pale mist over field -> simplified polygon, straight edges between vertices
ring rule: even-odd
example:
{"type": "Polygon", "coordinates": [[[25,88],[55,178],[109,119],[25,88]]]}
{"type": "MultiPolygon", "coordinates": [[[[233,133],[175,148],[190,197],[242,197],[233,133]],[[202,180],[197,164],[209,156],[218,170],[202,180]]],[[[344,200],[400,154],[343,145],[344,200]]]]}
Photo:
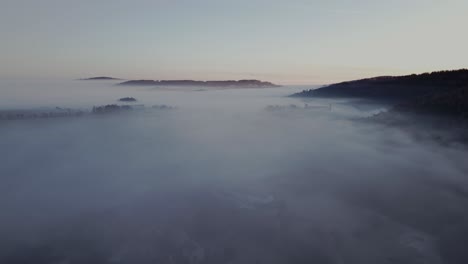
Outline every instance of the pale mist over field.
{"type": "Polygon", "coordinates": [[[366,118],[388,107],[347,100],[301,99],[286,96],[312,86],[256,89],[236,89],[116,86],[117,81],[35,81],[1,80],[0,110],[59,108],[90,110],[94,106],[119,103],[117,99],[128,96],[134,97],[147,108],[126,113],[43,119],[0,121],[0,264],[84,263],[334,263],[466,263],[468,238],[468,169],[466,148],[456,145],[445,146],[413,135],[402,130],[366,122],[366,118]],[[151,109],[151,105],[164,105],[175,107],[167,110],[151,109]]]}

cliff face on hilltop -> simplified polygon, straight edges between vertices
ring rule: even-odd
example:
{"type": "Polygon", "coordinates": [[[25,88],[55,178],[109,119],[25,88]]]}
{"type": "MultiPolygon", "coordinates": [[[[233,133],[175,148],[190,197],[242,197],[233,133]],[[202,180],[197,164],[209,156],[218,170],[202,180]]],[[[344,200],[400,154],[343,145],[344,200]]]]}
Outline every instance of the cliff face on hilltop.
{"type": "Polygon", "coordinates": [[[411,99],[430,94],[448,92],[468,85],[468,69],[461,69],[463,70],[444,71],[395,77],[389,76],[371,78],[334,84],[313,90],[306,90],[292,96],[303,97],[346,97],[370,99],[399,101],[411,99]]]}
{"type": "Polygon", "coordinates": [[[257,80],[242,80],[234,81],[236,80],[216,81],[206,81],[184,80],[131,80],[119,84],[119,85],[138,86],[192,86],[215,87],[227,87],[250,88],[260,88],[279,87],[271,82],[265,82],[257,80]]]}

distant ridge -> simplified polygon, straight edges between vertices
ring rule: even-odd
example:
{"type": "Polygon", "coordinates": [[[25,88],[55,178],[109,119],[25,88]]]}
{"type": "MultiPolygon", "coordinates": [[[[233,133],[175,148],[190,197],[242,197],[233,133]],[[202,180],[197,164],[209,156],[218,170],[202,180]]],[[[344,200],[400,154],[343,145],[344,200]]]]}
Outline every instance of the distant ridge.
{"type": "Polygon", "coordinates": [[[78,79],[80,80],[122,80],[122,79],[110,77],[102,76],[97,77],[86,78],[78,79]]]}
{"type": "Polygon", "coordinates": [[[119,85],[136,86],[190,86],[216,87],[227,87],[250,88],[260,88],[279,87],[279,85],[274,84],[270,82],[266,82],[257,80],[241,80],[209,81],[182,80],[131,80],[119,84],[119,85]]]}
{"type": "Polygon", "coordinates": [[[302,97],[338,97],[371,99],[400,101],[430,94],[451,91],[468,85],[468,69],[459,69],[461,70],[441,71],[416,75],[416,74],[395,77],[391,76],[385,76],[345,82],[334,84],[313,90],[305,90],[291,96],[302,97]]]}

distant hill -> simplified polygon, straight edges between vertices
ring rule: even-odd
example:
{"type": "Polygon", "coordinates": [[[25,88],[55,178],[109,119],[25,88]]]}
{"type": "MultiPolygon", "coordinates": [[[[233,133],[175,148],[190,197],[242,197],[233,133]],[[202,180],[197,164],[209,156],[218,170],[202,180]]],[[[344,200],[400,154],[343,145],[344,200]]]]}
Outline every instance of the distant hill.
{"type": "Polygon", "coordinates": [[[117,78],[102,76],[98,76],[100,77],[95,77],[87,78],[79,79],[82,80],[122,80],[118,78],[117,78]]]}
{"type": "Polygon", "coordinates": [[[124,102],[135,102],[138,100],[132,97],[123,97],[125,98],[121,98],[117,101],[124,102]]]}
{"type": "Polygon", "coordinates": [[[131,80],[119,84],[119,85],[136,86],[192,86],[215,87],[226,87],[249,88],[259,88],[280,87],[270,82],[266,82],[257,80],[242,80],[210,81],[181,80],[131,80]]]}
{"type": "Polygon", "coordinates": [[[334,84],[313,90],[306,90],[292,96],[303,97],[346,97],[393,101],[399,101],[410,100],[421,96],[444,92],[448,92],[463,87],[468,86],[468,69],[462,69],[460,70],[444,71],[395,77],[391,76],[386,76],[345,82],[334,84]]]}
{"type": "Polygon", "coordinates": [[[153,80],[129,80],[131,81],[127,81],[117,84],[120,85],[137,86],[153,86],[158,85],[158,82],[153,80]]]}

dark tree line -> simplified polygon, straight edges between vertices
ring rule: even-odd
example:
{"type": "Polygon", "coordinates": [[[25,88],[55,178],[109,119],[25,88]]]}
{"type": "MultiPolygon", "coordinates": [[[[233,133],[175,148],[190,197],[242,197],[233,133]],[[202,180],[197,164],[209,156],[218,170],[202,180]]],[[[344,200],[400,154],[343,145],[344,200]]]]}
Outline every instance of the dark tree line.
{"type": "Polygon", "coordinates": [[[423,96],[436,93],[447,92],[468,86],[468,69],[460,69],[462,70],[441,71],[416,75],[417,74],[396,77],[388,76],[378,77],[354,81],[345,82],[334,84],[314,90],[306,90],[293,96],[308,97],[349,97],[370,99],[379,100],[402,101],[412,99],[423,96]]]}

